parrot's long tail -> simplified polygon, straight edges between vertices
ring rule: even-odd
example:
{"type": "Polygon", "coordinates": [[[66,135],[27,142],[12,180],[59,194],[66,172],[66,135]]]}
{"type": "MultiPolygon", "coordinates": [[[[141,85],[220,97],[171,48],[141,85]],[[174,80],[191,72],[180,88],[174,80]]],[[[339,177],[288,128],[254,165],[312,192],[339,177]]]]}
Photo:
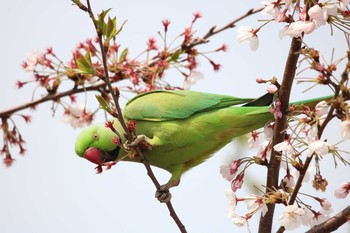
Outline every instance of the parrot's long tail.
{"type": "Polygon", "coordinates": [[[299,101],[289,103],[292,105],[292,104],[301,105],[305,105],[312,109],[314,109],[319,102],[324,101],[329,102],[334,96],[332,95],[328,95],[330,96],[326,96],[310,99],[299,101]]]}
{"type": "MultiPolygon", "coordinates": [[[[252,101],[247,103],[248,104],[243,105],[243,107],[247,107],[249,106],[253,107],[254,106],[268,106],[272,103],[274,96],[273,94],[267,93],[266,94],[252,101]]],[[[335,96],[331,95],[327,95],[329,96],[326,96],[310,99],[300,101],[292,102],[291,101],[290,105],[294,104],[299,105],[305,105],[313,109],[319,102],[324,101],[328,102],[335,96]]]]}

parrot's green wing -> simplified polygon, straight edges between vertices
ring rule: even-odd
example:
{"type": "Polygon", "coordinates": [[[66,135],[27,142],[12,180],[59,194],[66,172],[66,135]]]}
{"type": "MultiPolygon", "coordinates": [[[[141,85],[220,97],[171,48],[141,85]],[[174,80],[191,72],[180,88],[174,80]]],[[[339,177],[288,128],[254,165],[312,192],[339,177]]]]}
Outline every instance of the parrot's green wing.
{"type": "Polygon", "coordinates": [[[244,99],[230,96],[189,91],[153,91],[155,92],[150,92],[139,95],[129,101],[124,110],[124,116],[129,119],[153,121],[165,121],[179,119],[186,119],[194,114],[232,106],[247,103],[255,99],[244,99]]]}

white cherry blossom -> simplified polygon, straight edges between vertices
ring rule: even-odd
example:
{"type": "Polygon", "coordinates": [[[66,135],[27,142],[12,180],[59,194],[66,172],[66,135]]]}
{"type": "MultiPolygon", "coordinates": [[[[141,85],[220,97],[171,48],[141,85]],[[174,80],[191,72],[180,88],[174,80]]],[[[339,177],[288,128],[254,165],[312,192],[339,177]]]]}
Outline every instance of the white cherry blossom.
{"type": "Polygon", "coordinates": [[[259,46],[259,42],[258,38],[254,29],[249,26],[242,26],[238,28],[238,32],[239,34],[237,37],[238,42],[241,43],[249,43],[250,47],[252,51],[256,51],[257,50],[259,46]]]}

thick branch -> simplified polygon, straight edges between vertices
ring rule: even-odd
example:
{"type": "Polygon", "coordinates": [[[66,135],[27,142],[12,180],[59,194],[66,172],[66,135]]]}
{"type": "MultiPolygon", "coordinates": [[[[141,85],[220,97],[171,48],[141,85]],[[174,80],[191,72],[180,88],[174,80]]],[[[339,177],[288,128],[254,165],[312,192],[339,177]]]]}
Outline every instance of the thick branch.
{"type": "Polygon", "coordinates": [[[336,230],[341,226],[347,222],[350,221],[350,206],[347,206],[346,208],[336,215],[324,222],[311,228],[311,229],[306,232],[307,233],[325,233],[332,232],[336,230]]]}
{"type": "MultiPolygon", "coordinates": [[[[288,109],[291,90],[297,66],[297,63],[299,56],[298,50],[299,51],[301,47],[302,41],[300,38],[293,38],[291,43],[290,48],[285,67],[283,78],[279,92],[278,96],[281,104],[282,117],[275,120],[274,133],[273,141],[273,145],[276,145],[284,140],[284,134],[282,133],[286,127],[286,113],[288,109]]],[[[277,188],[279,179],[279,172],[281,160],[280,153],[273,151],[268,169],[266,188],[267,193],[273,189],[277,188]]],[[[268,211],[265,216],[260,218],[259,229],[259,233],[271,232],[273,220],[275,205],[270,203],[268,206],[268,211]]]]}

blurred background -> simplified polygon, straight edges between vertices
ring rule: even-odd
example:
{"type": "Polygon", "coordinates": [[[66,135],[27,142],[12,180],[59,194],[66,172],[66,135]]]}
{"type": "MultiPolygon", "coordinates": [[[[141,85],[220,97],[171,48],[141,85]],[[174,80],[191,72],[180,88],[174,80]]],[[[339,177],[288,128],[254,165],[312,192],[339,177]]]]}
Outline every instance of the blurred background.
{"type": "MultiPolygon", "coordinates": [[[[74,152],[74,141],[80,131],[60,121],[63,111],[58,111],[52,118],[51,102],[39,106],[32,116],[32,123],[27,125],[18,117],[17,125],[26,141],[27,152],[25,156],[17,156],[17,150],[11,151],[17,161],[9,169],[0,163],[0,232],[12,233],[111,232],[178,232],[177,227],[168,214],[168,209],[154,198],[155,189],[142,164],[120,163],[109,171],[96,176],[93,164],[77,157],[74,152]]],[[[22,1],[18,0],[8,1],[0,0],[1,53],[0,58],[0,111],[30,101],[35,87],[28,85],[18,91],[15,84],[17,80],[25,81],[31,77],[29,73],[25,73],[21,67],[22,61],[34,50],[42,51],[51,46],[58,57],[68,62],[75,47],[81,41],[94,37],[94,29],[89,17],[68,1],[48,1],[42,0],[22,1]]],[[[131,0],[127,1],[115,0],[92,1],[95,14],[111,7],[110,16],[116,16],[118,23],[128,20],[117,41],[123,47],[128,47],[132,57],[137,55],[146,48],[146,40],[152,35],[160,42],[157,32],[163,30],[161,20],[167,18],[171,21],[168,38],[174,38],[190,25],[194,12],[201,12],[203,16],[195,25],[197,36],[202,36],[214,25],[220,27],[235,19],[251,8],[261,6],[260,1],[223,1],[195,0],[191,1],[131,0]]],[[[281,25],[269,24],[259,32],[260,48],[253,53],[247,44],[239,44],[236,40],[237,28],[231,29],[211,38],[211,43],[199,47],[199,51],[210,51],[226,43],[229,47],[229,52],[211,54],[210,58],[223,66],[219,72],[214,72],[211,65],[205,60],[201,60],[198,70],[204,74],[204,79],[192,86],[192,90],[232,95],[240,97],[256,97],[266,93],[266,86],[254,82],[257,77],[269,79],[275,76],[281,80],[290,41],[289,36],[281,40],[278,35],[281,25]]],[[[230,188],[230,184],[221,177],[218,167],[229,162],[236,156],[253,156],[255,151],[248,151],[243,143],[233,143],[228,145],[205,163],[184,174],[180,185],[172,190],[174,207],[189,232],[247,232],[245,228],[237,229],[226,215],[228,201],[224,194],[225,189],[230,188]]],[[[329,62],[334,48],[334,60],[345,55],[346,43],[342,32],[337,32],[332,38],[329,26],[324,26],[306,38],[305,43],[320,50],[325,60],[329,62]]],[[[322,160],[324,174],[329,182],[329,187],[325,193],[315,193],[320,197],[329,197],[333,201],[333,190],[350,177],[349,169],[340,164],[338,169],[334,171],[334,164],[330,156],[322,160]]],[[[252,184],[265,184],[266,169],[249,169],[249,178],[236,195],[243,196],[256,191],[246,188],[252,184]]],[[[325,87],[315,88],[303,93],[311,84],[294,86],[291,99],[298,100],[332,93],[325,87]]],[[[332,144],[340,140],[340,123],[334,122],[326,133],[332,144]]],[[[263,23],[256,20],[268,18],[258,14],[240,22],[237,26],[248,25],[256,28],[263,23]]],[[[178,72],[168,72],[165,78],[169,83],[181,83],[183,78],[178,72]]],[[[166,182],[169,176],[165,171],[153,168],[160,183],[166,182]]],[[[335,214],[345,207],[343,200],[332,203],[335,214]]],[[[252,232],[257,232],[258,214],[250,222],[252,232]]],[[[309,182],[302,191],[314,193],[309,182]]],[[[304,72],[299,76],[314,77],[315,73],[304,72]]],[[[243,215],[246,207],[242,205],[236,211],[243,215]]],[[[337,232],[349,232],[349,226],[344,226],[337,232]]],[[[104,121],[103,113],[99,113],[96,122],[104,121]]],[[[93,96],[89,101],[96,106],[93,96]]],[[[275,230],[279,228],[276,217],[275,230]]],[[[22,112],[28,115],[29,109],[22,112]]],[[[79,100],[84,100],[82,95],[79,100]]]]}

